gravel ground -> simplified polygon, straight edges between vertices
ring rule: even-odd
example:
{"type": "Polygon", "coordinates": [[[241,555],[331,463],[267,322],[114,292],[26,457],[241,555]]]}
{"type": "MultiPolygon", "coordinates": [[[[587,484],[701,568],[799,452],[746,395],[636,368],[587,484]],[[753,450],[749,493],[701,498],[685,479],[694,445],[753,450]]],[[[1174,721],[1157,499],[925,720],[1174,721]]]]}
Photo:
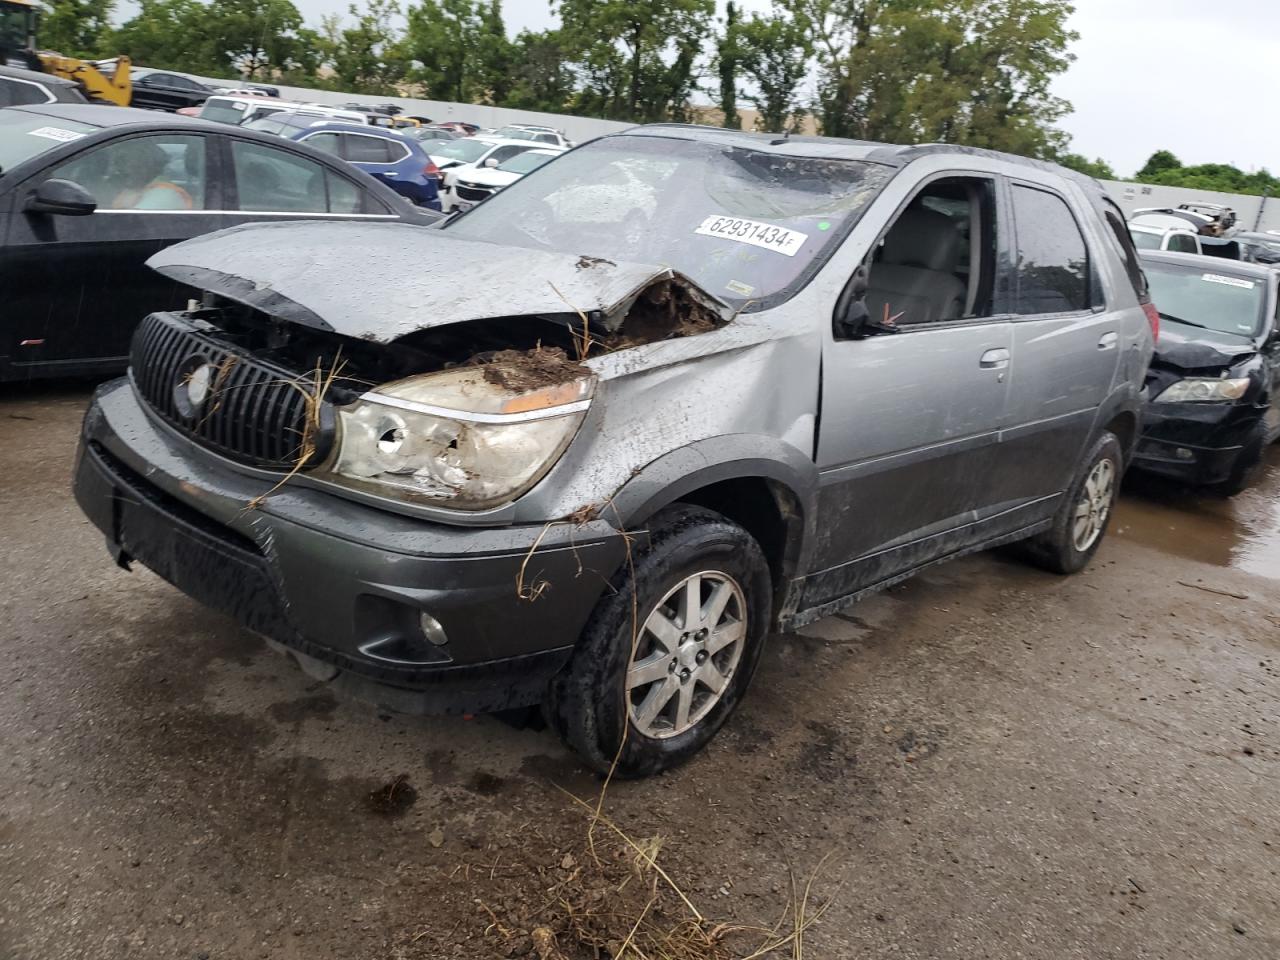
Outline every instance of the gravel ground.
{"type": "MultiPolygon", "coordinates": [[[[1082,575],[1062,580],[990,554],[943,566],[797,634],[773,638],[746,704],[704,756],[668,776],[610,787],[604,808],[633,838],[663,837],[660,860],[706,917],[770,924],[787,903],[791,872],[803,880],[827,857],[813,891],[832,905],[804,942],[806,958],[1260,958],[1280,957],[1280,450],[1261,485],[1230,504],[1154,484],[1130,485],[1097,561],[1082,575]]],[[[531,955],[518,922],[538,915],[540,893],[577,884],[588,822],[569,794],[593,799],[601,788],[548,733],[486,718],[437,720],[397,717],[334,696],[230,622],[197,606],[143,569],[117,570],[67,491],[85,387],[0,388],[0,656],[0,958],[475,958],[531,955]]]]}

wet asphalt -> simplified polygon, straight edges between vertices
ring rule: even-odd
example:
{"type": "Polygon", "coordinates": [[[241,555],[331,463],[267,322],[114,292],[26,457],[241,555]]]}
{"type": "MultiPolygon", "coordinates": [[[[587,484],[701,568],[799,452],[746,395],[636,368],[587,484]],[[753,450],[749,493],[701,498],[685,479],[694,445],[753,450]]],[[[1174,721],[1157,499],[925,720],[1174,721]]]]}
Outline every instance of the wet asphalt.
{"type": "MultiPolygon", "coordinates": [[[[1278,958],[1280,954],[1280,448],[1257,488],[1228,502],[1153,483],[1129,483],[1107,541],[1087,572],[1064,580],[989,554],[943,566],[795,635],[773,638],[745,705],[704,756],[660,779],[611,786],[606,809],[635,837],[664,836],[663,861],[706,915],[751,923],[776,919],[791,870],[803,877],[826,856],[830,869],[816,885],[833,904],[804,942],[806,958],[1278,958]]],[[[86,386],[0,388],[0,958],[420,958],[508,956],[484,910],[510,907],[504,884],[522,872],[555,877],[562,852],[581,842],[583,821],[563,791],[591,797],[600,787],[548,733],[487,719],[407,719],[337,698],[224,618],[202,609],[144,570],[117,570],[68,493],[86,386]],[[395,782],[410,788],[392,817],[369,798],[395,782]]]]}

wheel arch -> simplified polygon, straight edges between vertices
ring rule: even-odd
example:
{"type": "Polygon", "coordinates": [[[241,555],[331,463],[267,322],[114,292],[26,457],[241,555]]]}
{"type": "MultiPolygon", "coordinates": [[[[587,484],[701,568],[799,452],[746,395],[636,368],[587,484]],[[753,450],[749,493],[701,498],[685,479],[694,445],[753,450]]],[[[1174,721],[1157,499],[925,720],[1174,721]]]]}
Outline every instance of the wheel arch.
{"type": "Polygon", "coordinates": [[[636,472],[612,499],[618,515],[627,529],[640,529],[663,508],[681,502],[712,509],[743,527],[758,541],[768,561],[773,581],[775,618],[793,602],[791,585],[803,567],[812,542],[817,471],[812,460],[790,445],[771,437],[731,436],[700,442],[665,455],[636,472]]]}

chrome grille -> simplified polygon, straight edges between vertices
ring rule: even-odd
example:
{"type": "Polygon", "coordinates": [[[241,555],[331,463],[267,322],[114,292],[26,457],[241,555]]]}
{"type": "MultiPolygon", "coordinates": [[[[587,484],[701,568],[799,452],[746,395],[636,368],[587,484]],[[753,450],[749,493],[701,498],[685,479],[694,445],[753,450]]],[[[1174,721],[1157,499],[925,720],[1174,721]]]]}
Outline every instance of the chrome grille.
{"type": "Polygon", "coordinates": [[[303,438],[309,433],[316,448],[308,463],[321,462],[333,444],[333,405],[324,400],[318,410],[318,425],[308,429],[309,403],[303,392],[309,378],[241,352],[201,332],[192,323],[171,314],[151,314],[141,323],[132,341],[130,372],[137,394],[164,422],[216,452],[251,466],[281,470],[294,470],[303,452],[303,438]],[[192,374],[204,366],[209,388],[202,404],[187,400],[192,374]]]}
{"type": "Polygon", "coordinates": [[[455,188],[458,198],[472,202],[478,202],[486,199],[491,195],[492,190],[488,188],[483,188],[477,185],[459,181],[455,188]]]}

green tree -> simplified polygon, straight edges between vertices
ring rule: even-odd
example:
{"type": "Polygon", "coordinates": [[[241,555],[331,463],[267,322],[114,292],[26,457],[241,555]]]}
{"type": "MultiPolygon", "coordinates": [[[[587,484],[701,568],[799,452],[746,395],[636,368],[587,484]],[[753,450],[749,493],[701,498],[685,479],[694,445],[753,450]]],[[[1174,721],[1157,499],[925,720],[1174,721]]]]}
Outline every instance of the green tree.
{"type": "Polygon", "coordinates": [[[512,74],[514,48],[506,33],[499,0],[424,0],[409,8],[405,52],[415,62],[410,77],[422,84],[429,98],[456,102],[505,102],[513,85],[512,74]]]}
{"type": "Polygon", "coordinates": [[[719,80],[719,104],[722,115],[722,127],[741,130],[742,122],[737,108],[738,100],[737,76],[741,59],[740,40],[740,14],[733,0],[727,2],[723,33],[717,38],[717,48],[715,64],[719,80]]]}
{"type": "Polygon", "coordinates": [[[689,101],[698,80],[695,68],[711,31],[715,0],[560,0],[558,9],[562,22],[562,35],[582,88],[575,102],[579,111],[639,122],[688,118],[689,101]]]}
{"type": "Polygon", "coordinates": [[[499,105],[513,108],[556,113],[563,113],[570,109],[575,91],[573,74],[567,66],[561,33],[557,29],[539,32],[522,31],[516,38],[511,51],[512,67],[510,76],[511,84],[505,98],[494,100],[499,105]]]}
{"type": "Polygon", "coordinates": [[[115,6],[114,0],[46,0],[46,8],[40,24],[40,44],[42,48],[56,51],[72,57],[96,57],[110,26],[110,18],[115,6]]]}
{"type": "Polygon", "coordinates": [[[135,63],[160,69],[171,69],[197,73],[209,73],[218,70],[218,65],[211,61],[211,48],[205,36],[204,21],[208,9],[198,0],[140,0],[138,12],[109,35],[103,43],[108,52],[128,55],[135,63]]]}
{"type": "Polygon", "coordinates": [[[1113,180],[1117,179],[1115,172],[1109,164],[1101,158],[1090,160],[1078,153],[1063,153],[1055,158],[1059,164],[1091,177],[1102,180],[1113,180]]]}
{"type": "MultiPolygon", "coordinates": [[[[229,72],[249,78],[271,78],[275,73],[293,69],[304,55],[299,49],[303,38],[299,33],[303,25],[302,15],[290,0],[213,0],[206,9],[203,18],[203,33],[210,47],[210,60],[219,65],[219,72],[229,72]]],[[[304,36],[307,41],[314,43],[314,34],[304,36]]]]}
{"type": "Polygon", "coordinates": [[[812,48],[809,38],[810,27],[803,15],[793,17],[776,13],[768,18],[755,15],[740,27],[740,42],[743,71],[753,84],[744,95],[759,111],[759,124],[762,130],[777,132],[795,129],[805,112],[798,98],[798,90],[808,73],[812,48]]]}
{"type": "Polygon", "coordinates": [[[332,70],[325,85],[347,92],[396,96],[410,66],[402,45],[403,37],[393,21],[400,13],[396,0],[371,0],[362,10],[354,4],[349,5],[349,13],[356,20],[353,26],[345,27],[337,16],[324,17],[320,35],[321,59],[332,70]]]}
{"type": "Polygon", "coordinates": [[[1181,161],[1170,151],[1161,149],[1153,153],[1148,159],[1143,167],[1135,175],[1135,180],[1141,181],[1167,171],[1180,169],[1182,165],[1181,161]]]}
{"type": "Polygon", "coordinates": [[[945,141],[993,148],[1034,156],[1052,156],[1064,149],[1065,136],[1053,126],[1071,107],[1050,93],[1050,84],[1072,61],[1067,47],[1077,36],[1065,26],[1072,6],[1065,0],[806,0],[777,0],[779,7],[794,18],[807,18],[818,63],[817,115],[826,134],[896,142],[945,141]]]}

